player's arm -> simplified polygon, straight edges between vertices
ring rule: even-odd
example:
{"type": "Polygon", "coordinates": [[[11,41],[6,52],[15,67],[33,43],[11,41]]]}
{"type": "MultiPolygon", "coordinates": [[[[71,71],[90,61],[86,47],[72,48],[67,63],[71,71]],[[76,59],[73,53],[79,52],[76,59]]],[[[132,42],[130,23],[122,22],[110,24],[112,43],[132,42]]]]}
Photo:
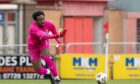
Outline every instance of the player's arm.
{"type": "MultiPolygon", "coordinates": [[[[54,24],[52,23],[50,24],[51,28],[50,26],[50,31],[55,35],[59,35],[60,37],[64,37],[64,36],[66,32],[66,30],[61,31],[63,32],[58,32],[54,24]]],[[[63,53],[64,52],[61,40],[60,38],[55,38],[55,39],[58,43],[57,47],[58,47],[59,50],[63,53]]]]}
{"type": "MultiPolygon", "coordinates": [[[[50,23],[50,30],[53,34],[54,35],[59,34],[54,24],[52,23],[50,23]]],[[[59,38],[55,38],[55,40],[59,43],[61,43],[61,39],[59,38]]]]}
{"type": "Polygon", "coordinates": [[[60,36],[55,34],[54,35],[50,35],[36,28],[31,28],[30,33],[35,35],[43,39],[47,39],[58,38],[60,36]]]}
{"type": "MultiPolygon", "coordinates": [[[[52,23],[50,23],[50,30],[53,34],[54,35],[58,35],[58,37],[64,37],[64,36],[66,32],[66,30],[61,31],[63,32],[58,32],[54,24],[52,23]]],[[[55,38],[58,43],[62,43],[61,42],[60,38],[55,38]]]]}

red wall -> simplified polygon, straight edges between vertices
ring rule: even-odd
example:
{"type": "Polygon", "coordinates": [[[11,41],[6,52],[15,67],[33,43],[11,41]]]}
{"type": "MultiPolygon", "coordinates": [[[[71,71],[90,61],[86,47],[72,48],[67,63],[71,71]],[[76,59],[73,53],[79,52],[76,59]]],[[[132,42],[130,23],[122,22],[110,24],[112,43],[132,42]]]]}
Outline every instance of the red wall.
{"type": "MultiPolygon", "coordinates": [[[[83,42],[93,42],[93,18],[89,17],[65,17],[64,20],[64,28],[68,30],[64,39],[64,42],[67,44],[72,42],[76,43],[83,42]]],[[[77,46],[79,45],[73,45],[75,46],[70,46],[68,50],[68,53],[93,53],[93,45],[81,45],[77,46]]]]}

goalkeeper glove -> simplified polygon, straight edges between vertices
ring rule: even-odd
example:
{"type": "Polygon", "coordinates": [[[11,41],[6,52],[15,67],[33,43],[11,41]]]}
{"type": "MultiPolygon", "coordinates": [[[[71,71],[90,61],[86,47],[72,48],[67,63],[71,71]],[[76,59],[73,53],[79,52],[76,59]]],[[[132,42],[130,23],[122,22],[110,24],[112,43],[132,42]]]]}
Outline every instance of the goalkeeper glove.
{"type": "Polygon", "coordinates": [[[58,45],[56,46],[58,49],[59,54],[60,53],[64,53],[63,47],[62,43],[58,43],[58,45]]]}
{"type": "Polygon", "coordinates": [[[67,31],[65,28],[62,32],[59,33],[61,34],[56,34],[55,33],[54,38],[64,37],[67,31]]]}
{"type": "Polygon", "coordinates": [[[67,31],[65,28],[61,33],[60,31],[60,37],[64,37],[67,31]]]}

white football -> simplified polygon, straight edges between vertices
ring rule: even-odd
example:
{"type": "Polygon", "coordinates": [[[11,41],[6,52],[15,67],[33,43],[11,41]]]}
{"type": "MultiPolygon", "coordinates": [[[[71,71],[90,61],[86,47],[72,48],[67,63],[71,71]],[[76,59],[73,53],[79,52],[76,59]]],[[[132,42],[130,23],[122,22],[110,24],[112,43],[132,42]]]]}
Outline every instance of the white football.
{"type": "Polygon", "coordinates": [[[98,84],[106,84],[108,80],[108,78],[107,74],[106,74],[102,72],[98,73],[96,76],[96,80],[98,84]]]}

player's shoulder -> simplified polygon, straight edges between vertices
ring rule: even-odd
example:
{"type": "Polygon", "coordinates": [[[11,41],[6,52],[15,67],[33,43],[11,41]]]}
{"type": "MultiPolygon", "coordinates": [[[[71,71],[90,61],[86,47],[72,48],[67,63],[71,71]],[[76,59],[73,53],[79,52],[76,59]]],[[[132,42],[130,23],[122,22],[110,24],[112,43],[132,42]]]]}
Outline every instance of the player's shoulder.
{"type": "Polygon", "coordinates": [[[38,25],[34,22],[32,22],[29,27],[32,28],[38,27],[36,26],[38,25]]]}
{"type": "Polygon", "coordinates": [[[47,20],[49,19],[45,20],[45,24],[50,25],[52,25],[53,24],[54,26],[54,22],[51,20],[47,20]]]}
{"type": "Polygon", "coordinates": [[[36,30],[38,26],[37,25],[35,22],[32,22],[29,27],[29,30],[30,32],[36,30]]]}

